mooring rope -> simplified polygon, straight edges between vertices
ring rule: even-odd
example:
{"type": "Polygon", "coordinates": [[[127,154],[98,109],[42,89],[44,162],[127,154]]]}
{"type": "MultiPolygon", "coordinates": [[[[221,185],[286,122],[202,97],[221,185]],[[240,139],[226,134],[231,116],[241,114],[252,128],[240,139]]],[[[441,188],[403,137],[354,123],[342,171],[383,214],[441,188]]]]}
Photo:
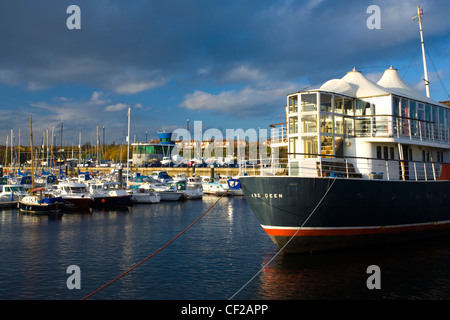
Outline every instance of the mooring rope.
{"type": "Polygon", "coordinates": [[[230,189],[231,188],[227,188],[225,192],[220,196],[216,202],[212,205],[193,222],[187,227],[177,235],[157,250],[138,263],[121,274],[112,280],[91,293],[83,298],[82,300],[85,300],[90,297],[102,290],[124,276],[132,271],[149,259],[162,250],[188,230],[204,216],[227,194],[230,189]]]}
{"type": "Polygon", "coordinates": [[[283,247],[276,252],[276,253],[262,268],[249,280],[237,291],[227,300],[231,300],[249,284],[271,263],[284,249],[298,233],[315,212],[325,198],[328,193],[336,180],[335,178],[328,188],[323,196],[316,206],[310,214],[305,220],[302,224],[290,238],[283,246],[283,247]]]}

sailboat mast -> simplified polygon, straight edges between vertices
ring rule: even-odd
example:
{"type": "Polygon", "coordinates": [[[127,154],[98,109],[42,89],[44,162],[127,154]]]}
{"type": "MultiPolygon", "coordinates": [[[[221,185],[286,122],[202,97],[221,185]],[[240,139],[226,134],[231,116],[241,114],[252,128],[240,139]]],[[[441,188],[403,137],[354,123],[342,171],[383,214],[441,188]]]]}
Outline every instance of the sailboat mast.
{"type": "Polygon", "coordinates": [[[30,140],[31,158],[31,175],[32,185],[31,190],[35,189],[34,188],[34,166],[33,149],[33,140],[32,123],[32,115],[30,115],[30,140]]]}
{"type": "Polygon", "coordinates": [[[13,171],[13,162],[14,164],[13,157],[13,129],[11,129],[11,171],[13,171]]]}
{"type": "Polygon", "coordinates": [[[18,135],[18,169],[20,169],[20,150],[21,152],[20,148],[21,149],[20,143],[21,145],[20,136],[20,130],[19,128],[18,135]]]}
{"type": "Polygon", "coordinates": [[[429,85],[428,75],[426,62],[425,45],[424,47],[423,32],[422,27],[421,16],[423,15],[423,11],[418,5],[417,7],[417,11],[418,15],[415,17],[413,17],[413,19],[417,17],[418,19],[419,27],[420,31],[421,43],[423,60],[424,72],[424,78],[426,94],[427,97],[430,98],[430,94],[429,85]]]}
{"type": "Polygon", "coordinates": [[[127,143],[127,186],[128,188],[129,180],[128,182],[130,173],[129,168],[129,153],[130,135],[130,112],[131,108],[128,108],[128,126],[127,143]]]}
{"type": "Polygon", "coordinates": [[[79,164],[81,164],[81,130],[79,133],[79,142],[78,146],[79,150],[79,164]]]}

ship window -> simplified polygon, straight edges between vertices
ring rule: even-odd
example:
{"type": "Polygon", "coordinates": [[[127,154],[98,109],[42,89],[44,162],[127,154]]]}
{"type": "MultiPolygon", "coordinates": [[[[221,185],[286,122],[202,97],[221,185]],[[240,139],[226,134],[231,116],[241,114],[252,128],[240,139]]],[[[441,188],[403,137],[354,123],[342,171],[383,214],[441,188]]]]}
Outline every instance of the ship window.
{"type": "Polygon", "coordinates": [[[307,158],[315,158],[318,152],[317,136],[302,136],[303,148],[303,153],[304,153],[308,154],[303,157],[307,158]]]}
{"type": "Polygon", "coordinates": [[[320,94],[320,111],[325,112],[332,112],[332,96],[329,94],[320,94]]]}
{"type": "Polygon", "coordinates": [[[369,115],[371,114],[370,109],[370,103],[366,102],[362,100],[356,100],[355,111],[355,115],[369,115]]]}
{"type": "Polygon", "coordinates": [[[395,158],[395,156],[394,147],[390,147],[390,157],[393,161],[395,158]]]}
{"type": "Polygon", "coordinates": [[[345,117],[344,119],[345,131],[344,131],[346,135],[354,135],[354,120],[353,118],[345,117]]]}
{"type": "Polygon", "coordinates": [[[335,134],[342,134],[344,133],[343,128],[343,117],[339,116],[335,116],[335,134]]]}
{"type": "MultiPolygon", "coordinates": [[[[290,138],[289,141],[289,153],[291,153],[295,154],[297,149],[297,144],[298,138],[290,138]]],[[[293,156],[296,157],[296,155],[293,156]]]]}
{"type": "Polygon", "coordinates": [[[422,150],[422,161],[425,162],[426,160],[425,150],[422,150]]]}
{"type": "Polygon", "coordinates": [[[400,114],[399,111],[400,103],[400,99],[397,97],[393,97],[393,113],[396,117],[397,116],[400,114]]]}
{"type": "Polygon", "coordinates": [[[376,148],[377,154],[377,159],[382,159],[382,150],[381,146],[377,146],[376,148]]]}
{"type": "Polygon", "coordinates": [[[304,112],[313,111],[317,111],[317,96],[314,92],[313,94],[301,94],[301,101],[302,111],[304,112]]]}
{"type": "Polygon", "coordinates": [[[296,95],[289,97],[289,113],[298,112],[298,96],[296,95]]]}
{"type": "Polygon", "coordinates": [[[345,115],[352,115],[354,114],[353,109],[353,100],[348,98],[344,98],[344,111],[345,115]]]}
{"type": "Polygon", "coordinates": [[[333,112],[342,114],[343,112],[343,97],[337,96],[334,97],[335,101],[335,108],[333,112]]]}
{"type": "Polygon", "coordinates": [[[389,159],[388,148],[389,147],[385,146],[383,148],[383,156],[385,160],[388,160],[389,159]]]}
{"type": "Polygon", "coordinates": [[[445,115],[445,110],[442,108],[438,108],[439,110],[439,138],[440,140],[444,140],[445,138],[445,115]]]}
{"type": "Polygon", "coordinates": [[[317,132],[317,118],[316,114],[311,114],[313,115],[306,115],[302,116],[301,120],[302,122],[302,132],[305,133],[312,133],[317,132]]]}
{"type": "Polygon", "coordinates": [[[293,134],[294,133],[298,133],[298,118],[296,117],[293,117],[289,118],[289,133],[293,134]]]}
{"type": "Polygon", "coordinates": [[[331,115],[321,114],[320,117],[321,132],[326,133],[333,133],[333,118],[331,115]]]}

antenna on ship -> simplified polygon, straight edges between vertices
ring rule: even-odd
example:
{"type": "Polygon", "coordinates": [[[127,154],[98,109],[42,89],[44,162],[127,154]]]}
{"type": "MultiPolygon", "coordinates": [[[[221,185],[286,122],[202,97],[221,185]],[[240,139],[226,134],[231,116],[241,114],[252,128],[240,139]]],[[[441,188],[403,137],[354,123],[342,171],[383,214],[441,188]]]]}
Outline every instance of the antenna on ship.
{"type": "Polygon", "coordinates": [[[425,49],[423,37],[422,25],[421,21],[421,17],[423,14],[423,9],[420,9],[420,6],[417,6],[417,16],[413,17],[412,19],[418,18],[419,28],[420,28],[421,44],[423,57],[424,73],[424,79],[425,83],[426,95],[429,99],[430,97],[429,85],[427,67],[426,62],[425,49]]]}

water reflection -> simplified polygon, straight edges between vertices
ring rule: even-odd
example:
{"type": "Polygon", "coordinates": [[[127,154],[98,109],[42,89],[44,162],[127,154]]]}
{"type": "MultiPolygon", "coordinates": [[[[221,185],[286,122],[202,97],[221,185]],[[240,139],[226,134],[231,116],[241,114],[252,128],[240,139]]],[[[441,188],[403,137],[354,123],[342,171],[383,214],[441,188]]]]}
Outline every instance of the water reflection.
{"type": "MultiPolygon", "coordinates": [[[[328,299],[450,299],[450,273],[446,267],[450,262],[450,238],[438,238],[398,244],[365,248],[360,248],[308,254],[279,255],[261,274],[257,288],[252,297],[264,299],[312,299],[317,300],[328,299]],[[367,274],[367,268],[371,265],[376,265],[380,267],[381,273],[381,290],[371,290],[367,288],[366,281],[371,274],[367,274]]],[[[270,258],[266,258],[266,264],[270,258]]]]}
{"type": "MultiPolygon", "coordinates": [[[[202,201],[167,202],[154,205],[136,205],[125,211],[121,210],[109,211],[94,210],[91,214],[64,214],[59,219],[22,214],[17,211],[5,210],[0,212],[1,241],[0,252],[0,299],[81,299],[130,268],[160,248],[190,225],[218,199],[213,196],[205,196],[202,201]],[[66,289],[66,268],[74,263],[82,270],[82,289],[77,291],[66,289]]],[[[450,239],[440,239],[384,247],[295,255],[280,255],[237,295],[235,299],[347,299],[450,299],[450,239]],[[367,267],[373,264],[381,268],[381,290],[370,290],[366,288],[367,267]]],[[[138,268],[94,297],[94,299],[228,299],[261,269],[276,253],[276,247],[262,229],[243,198],[222,198],[216,206],[179,238],[138,268]]]]}

